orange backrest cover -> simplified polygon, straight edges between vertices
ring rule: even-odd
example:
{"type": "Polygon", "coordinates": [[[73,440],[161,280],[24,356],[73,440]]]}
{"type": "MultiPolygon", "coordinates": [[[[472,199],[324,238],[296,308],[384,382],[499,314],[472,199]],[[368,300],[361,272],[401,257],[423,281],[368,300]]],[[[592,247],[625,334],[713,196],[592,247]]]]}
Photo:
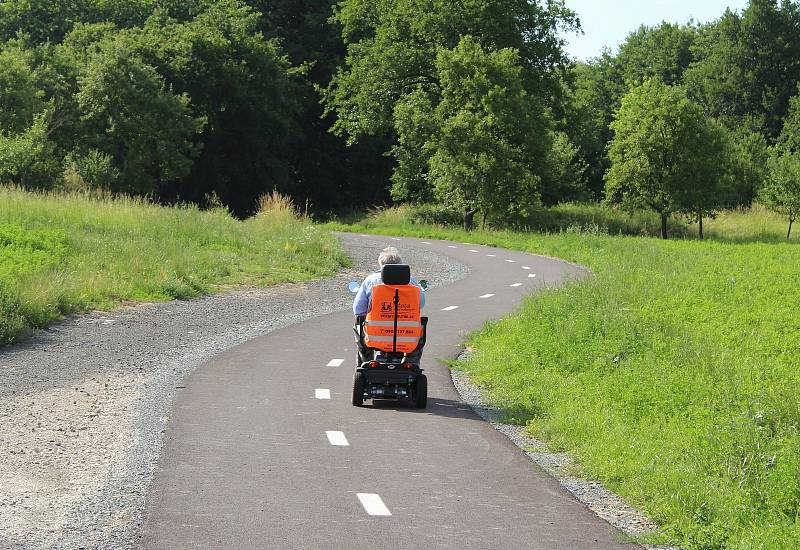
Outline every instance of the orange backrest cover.
{"type": "Polygon", "coordinates": [[[405,353],[411,353],[417,348],[422,332],[422,328],[420,320],[420,289],[414,285],[400,285],[396,286],[380,284],[372,287],[371,306],[365,320],[365,342],[369,347],[388,352],[394,350],[405,353]],[[395,296],[397,296],[397,333],[395,342],[395,296]]]}

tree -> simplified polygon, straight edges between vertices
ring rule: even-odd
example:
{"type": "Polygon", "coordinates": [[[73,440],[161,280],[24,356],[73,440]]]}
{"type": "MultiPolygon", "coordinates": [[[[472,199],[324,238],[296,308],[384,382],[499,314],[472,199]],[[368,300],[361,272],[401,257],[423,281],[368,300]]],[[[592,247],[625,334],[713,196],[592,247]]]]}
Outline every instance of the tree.
{"type": "Polygon", "coordinates": [[[434,190],[429,181],[428,172],[432,146],[431,142],[438,131],[440,122],[434,118],[434,100],[421,87],[402,98],[395,106],[394,123],[397,134],[397,142],[390,151],[398,163],[391,177],[392,184],[391,193],[393,199],[399,201],[431,202],[434,198],[434,190]]]}
{"type": "MultiPolygon", "coordinates": [[[[560,0],[544,3],[521,0],[473,0],[455,3],[445,0],[342,0],[335,8],[334,19],[340,26],[347,51],[345,66],[337,71],[324,94],[326,112],[338,115],[333,130],[355,144],[366,136],[381,136],[391,143],[390,150],[398,164],[392,178],[392,196],[401,200],[426,200],[432,197],[431,186],[438,181],[438,195],[442,196],[445,180],[455,183],[453,172],[445,176],[443,163],[449,154],[454,162],[466,162],[466,150],[447,149],[451,138],[485,116],[476,112],[456,114],[452,105],[437,111],[446,87],[453,87],[455,80],[445,84],[439,71],[443,63],[440,51],[454,51],[464,36],[487,52],[511,48],[517,52],[520,81],[527,95],[538,102],[534,116],[540,116],[544,105],[555,111],[563,110],[561,79],[568,63],[557,31],[577,26],[577,20],[560,0]],[[441,114],[433,129],[427,115],[441,114]],[[435,167],[439,170],[436,176],[427,173],[435,167]]],[[[500,152],[504,142],[490,143],[485,136],[465,136],[472,140],[461,145],[473,148],[474,156],[469,178],[474,182],[478,172],[485,173],[489,167],[476,168],[479,153],[498,160],[503,154],[509,159],[516,154],[511,151],[500,152]],[[485,148],[481,153],[475,150],[479,145],[485,148]]],[[[469,226],[478,206],[475,198],[468,198],[466,193],[445,193],[463,209],[469,226]]],[[[541,131],[544,146],[549,146],[549,131],[541,131]]]]}
{"type": "Polygon", "coordinates": [[[759,195],[760,200],[770,209],[787,217],[789,222],[787,234],[787,239],[790,237],[792,226],[800,211],[800,93],[791,99],[789,112],[776,146],[770,149],[769,174],[766,182],[759,195]]]}
{"type": "Polygon", "coordinates": [[[587,164],[586,175],[588,189],[594,198],[603,197],[604,175],[609,165],[607,149],[612,136],[610,126],[625,90],[621,75],[614,58],[609,51],[604,51],[600,56],[585,63],[578,62],[574,67],[575,79],[574,90],[570,94],[569,111],[560,126],[579,150],[581,159],[587,164]]]}
{"type": "Polygon", "coordinates": [[[701,213],[715,207],[713,197],[725,173],[723,141],[714,125],[709,124],[700,107],[688,100],[684,89],[651,80],[626,94],[611,126],[614,133],[609,149],[611,166],[606,175],[606,196],[608,201],[621,203],[628,208],[646,207],[657,211],[661,218],[661,237],[667,239],[667,220],[671,213],[692,210],[701,213]]]}
{"type": "Polygon", "coordinates": [[[44,93],[37,84],[33,68],[34,57],[31,51],[26,49],[21,41],[13,41],[4,44],[0,50],[0,104],[2,108],[0,112],[0,129],[14,133],[21,132],[29,128],[35,115],[43,110],[45,104],[44,93]]]}
{"type": "Polygon", "coordinates": [[[8,179],[22,186],[28,186],[30,172],[35,170],[36,164],[42,162],[44,154],[49,144],[47,139],[48,133],[49,111],[45,110],[34,117],[31,127],[17,134],[8,134],[0,129],[0,179],[4,180],[8,179]]]}
{"type": "Polygon", "coordinates": [[[727,192],[724,199],[725,207],[751,206],[768,176],[769,151],[765,138],[759,133],[745,129],[741,129],[731,133],[729,152],[729,158],[726,163],[730,168],[729,183],[726,187],[727,192]]]}
{"type": "MultiPolygon", "coordinates": [[[[456,49],[462,37],[467,37],[486,51],[499,51],[510,47],[517,52],[521,83],[528,96],[554,111],[564,110],[560,78],[566,70],[568,60],[562,49],[563,41],[558,35],[559,29],[574,28],[577,24],[574,14],[565,8],[561,0],[543,3],[520,0],[471,0],[467,2],[452,2],[448,0],[342,0],[336,7],[333,18],[341,27],[347,50],[345,65],[337,71],[324,94],[327,113],[337,113],[334,131],[354,143],[366,136],[384,136],[392,145],[389,149],[399,164],[392,177],[394,198],[409,200],[423,200],[431,196],[429,188],[432,181],[426,171],[432,168],[433,148],[418,149],[419,145],[430,141],[425,124],[417,130],[408,122],[413,113],[419,113],[423,103],[427,101],[434,112],[442,99],[444,86],[437,63],[439,51],[456,49]]],[[[549,132],[542,132],[544,142],[548,141],[549,132]]]]}
{"type": "MultiPolygon", "coordinates": [[[[598,198],[603,197],[604,175],[609,166],[607,148],[612,136],[609,126],[624,94],[628,89],[642,84],[646,79],[653,78],[660,79],[669,85],[682,82],[684,72],[693,59],[691,48],[697,36],[697,29],[692,24],[679,25],[666,22],[654,27],[642,26],[628,35],[616,56],[606,49],[597,57],[586,62],[577,62],[573,68],[574,86],[568,86],[567,116],[557,125],[578,148],[581,161],[586,164],[586,184],[593,197],[598,198]]],[[[547,204],[553,202],[544,188],[543,201],[547,204]]]]}
{"type": "Polygon", "coordinates": [[[766,184],[762,189],[759,196],[761,201],[770,209],[787,217],[789,224],[786,239],[790,238],[792,226],[800,213],[800,152],[786,151],[776,146],[770,159],[770,168],[769,177],[766,184]]]}
{"type": "Polygon", "coordinates": [[[87,139],[83,147],[103,152],[111,156],[119,173],[119,185],[113,190],[136,194],[148,194],[156,190],[160,184],[176,180],[188,174],[198,149],[191,139],[203,128],[204,118],[193,116],[190,110],[188,97],[170,92],[161,76],[122,43],[115,41],[104,42],[99,52],[91,58],[85,72],[81,77],[77,100],[87,139]]]}
{"type": "Polygon", "coordinates": [[[534,171],[536,164],[544,162],[550,144],[540,137],[547,132],[548,123],[540,105],[524,91],[518,53],[511,48],[486,52],[474,38],[466,36],[452,49],[441,49],[436,59],[436,68],[441,84],[441,100],[430,115],[433,122],[432,135],[423,148],[431,153],[429,164],[429,178],[439,198],[464,212],[464,228],[472,229],[475,212],[482,211],[501,220],[526,214],[529,209],[538,203],[538,177],[534,171]]]}
{"type": "MultiPolygon", "coordinates": [[[[693,158],[687,158],[684,177],[688,178],[689,185],[683,186],[678,193],[677,202],[680,211],[690,220],[698,224],[698,233],[700,238],[704,238],[703,223],[705,218],[714,217],[719,209],[727,205],[730,193],[732,167],[730,163],[732,146],[727,129],[714,119],[705,119],[705,124],[698,120],[694,120],[695,128],[688,132],[697,132],[696,137],[702,141],[701,149],[693,152],[693,158]]],[[[696,112],[699,112],[699,107],[694,105],[696,112]]]]}
{"type": "Polygon", "coordinates": [[[553,134],[552,146],[547,156],[546,163],[546,170],[539,186],[542,203],[546,206],[550,206],[563,202],[585,200],[589,198],[586,176],[588,166],[581,156],[579,148],[574,144],[566,133],[558,131],[553,134]]]}
{"type": "Polygon", "coordinates": [[[60,169],[51,135],[58,127],[59,123],[55,119],[55,103],[48,100],[36,71],[37,56],[24,39],[13,39],[0,46],[0,142],[0,178],[10,180],[24,187],[45,187],[60,169]]]}

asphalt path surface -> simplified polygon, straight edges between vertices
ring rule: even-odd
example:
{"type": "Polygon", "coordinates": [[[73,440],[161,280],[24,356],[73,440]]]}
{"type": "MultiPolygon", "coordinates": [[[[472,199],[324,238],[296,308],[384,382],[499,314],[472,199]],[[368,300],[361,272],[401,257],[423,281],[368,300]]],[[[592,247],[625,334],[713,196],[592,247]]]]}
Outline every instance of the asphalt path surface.
{"type": "Polygon", "coordinates": [[[429,317],[428,338],[422,363],[429,380],[428,408],[422,411],[394,401],[368,401],[363,409],[351,406],[352,378],[356,354],[350,312],[329,314],[267,334],[222,353],[196,370],[177,396],[137,542],[143,548],[196,548],[200,547],[302,549],[375,548],[532,549],[631,548],[619,532],[586,508],[504,437],[459,400],[443,360],[457,356],[465,333],[513,310],[528,293],[586,273],[579,267],[558,260],[464,243],[395,238],[398,247],[425,247],[470,266],[468,278],[428,292],[424,314],[429,317]]]}

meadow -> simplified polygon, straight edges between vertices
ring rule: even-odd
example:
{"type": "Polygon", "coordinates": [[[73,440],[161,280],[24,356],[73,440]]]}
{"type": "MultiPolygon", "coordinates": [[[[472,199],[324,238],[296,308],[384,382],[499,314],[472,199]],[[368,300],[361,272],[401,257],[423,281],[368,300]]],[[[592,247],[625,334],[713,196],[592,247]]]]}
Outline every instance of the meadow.
{"type": "MultiPolygon", "coordinates": [[[[595,276],[529,297],[518,311],[472,335],[467,343],[478,351],[461,365],[512,421],[525,424],[533,435],[577,457],[583,476],[600,480],[662,525],[662,531],[647,538],[651,542],[672,542],[691,549],[797,548],[800,540],[800,267],[800,248],[795,239],[787,243],[783,221],[761,210],[726,213],[707,223],[706,241],[691,238],[663,241],[656,238],[607,234],[610,223],[620,228],[629,222],[621,213],[583,211],[566,205],[571,221],[552,233],[518,233],[506,231],[475,231],[468,234],[445,226],[410,222],[414,213],[400,209],[381,210],[356,224],[330,224],[338,229],[450,239],[493,245],[563,258],[589,267],[595,276]]],[[[694,235],[692,226],[684,226],[682,235],[694,235]]]]}
{"type": "Polygon", "coordinates": [[[241,222],[222,209],[202,211],[193,206],[163,207],[139,199],[99,197],[88,194],[62,194],[32,193],[9,187],[0,187],[0,345],[10,344],[68,314],[93,309],[109,309],[127,302],[145,302],[189,298],[239,285],[264,285],[307,280],[331,274],[349,261],[334,237],[296,214],[289,201],[277,195],[263,197],[259,214],[241,222]]]}

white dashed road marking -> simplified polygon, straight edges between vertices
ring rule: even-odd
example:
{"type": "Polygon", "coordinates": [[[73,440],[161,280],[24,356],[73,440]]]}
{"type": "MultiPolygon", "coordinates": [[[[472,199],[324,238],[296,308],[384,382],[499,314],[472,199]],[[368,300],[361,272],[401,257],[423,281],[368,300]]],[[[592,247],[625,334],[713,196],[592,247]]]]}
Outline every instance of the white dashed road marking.
{"type": "Polygon", "coordinates": [[[487,254],[487,257],[496,257],[496,255],[494,254],[487,254]]]}
{"type": "Polygon", "coordinates": [[[506,259],[505,261],[509,263],[516,263],[516,260],[510,259],[506,259]]]}
{"type": "Polygon", "coordinates": [[[421,244],[431,244],[430,242],[422,241],[421,240],[421,244]]]}
{"type": "Polygon", "coordinates": [[[326,431],[327,437],[331,445],[336,446],[349,446],[349,443],[346,438],[343,432],[339,431],[326,431]]]}
{"type": "Polygon", "coordinates": [[[488,293],[488,294],[481,295],[480,298],[484,299],[489,298],[494,296],[496,295],[492,293],[488,293]]]}
{"type": "Polygon", "coordinates": [[[454,305],[450,306],[448,306],[444,308],[442,308],[442,311],[451,311],[456,309],[460,306],[454,305]]]}
{"type": "Polygon", "coordinates": [[[515,284],[511,284],[510,287],[517,287],[522,286],[522,283],[513,283],[515,284]]]}
{"type": "Polygon", "coordinates": [[[372,516],[391,516],[391,513],[378,494],[364,493],[357,493],[357,497],[367,513],[372,516]]]}
{"type": "Polygon", "coordinates": [[[478,250],[470,249],[469,252],[476,253],[478,252],[478,250]]]}
{"type": "Polygon", "coordinates": [[[329,367],[338,367],[342,365],[344,361],[344,359],[333,359],[326,365],[329,367]]]}
{"type": "Polygon", "coordinates": [[[331,398],[330,391],[329,389],[315,389],[315,398],[318,399],[329,399],[331,398]]]}
{"type": "Polygon", "coordinates": [[[534,273],[532,273],[527,276],[530,278],[535,278],[536,276],[536,274],[534,273]]]}
{"type": "Polygon", "coordinates": [[[402,239],[398,238],[392,238],[392,240],[396,241],[400,241],[402,239]]]}
{"type": "Polygon", "coordinates": [[[530,270],[532,268],[528,266],[522,266],[522,269],[526,270],[530,270]]]}
{"type": "Polygon", "coordinates": [[[448,245],[448,248],[456,249],[458,247],[453,245],[448,245]]]}

